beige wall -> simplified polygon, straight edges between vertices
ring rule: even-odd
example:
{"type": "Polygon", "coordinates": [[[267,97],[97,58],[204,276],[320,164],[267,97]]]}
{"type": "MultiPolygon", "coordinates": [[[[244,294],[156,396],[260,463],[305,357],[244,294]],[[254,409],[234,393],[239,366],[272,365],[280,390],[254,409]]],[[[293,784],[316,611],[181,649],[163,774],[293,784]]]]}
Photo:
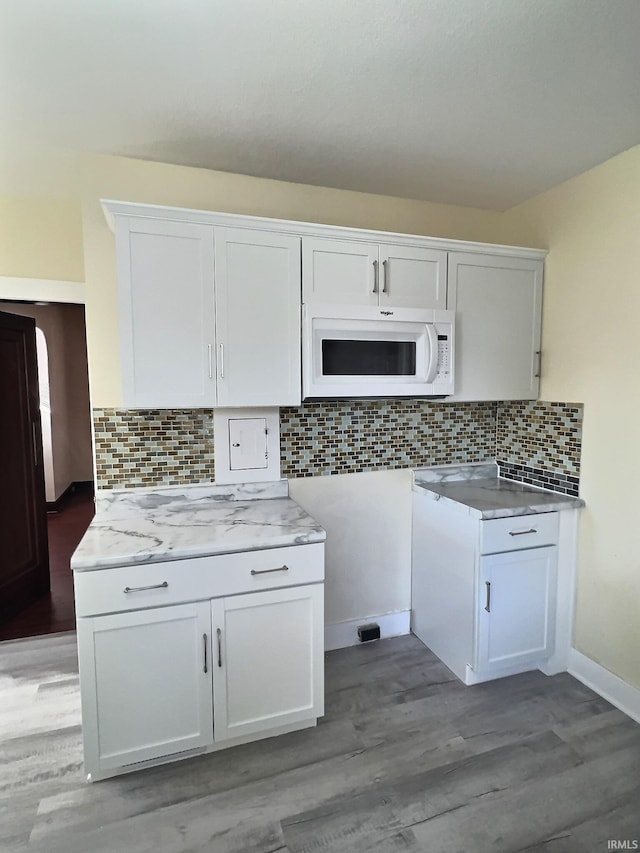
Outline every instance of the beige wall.
{"type": "Polygon", "coordinates": [[[550,250],[545,268],[542,352],[544,356],[541,399],[584,402],[581,491],[588,507],[581,513],[576,623],[574,643],[578,650],[640,689],[640,520],[638,430],[640,419],[640,147],[635,148],[506,213],[502,240],[547,246],[550,250]]]}
{"type": "Polygon", "coordinates": [[[84,316],[83,306],[74,305],[40,305],[0,302],[0,310],[34,318],[38,327],[43,331],[47,345],[49,367],[54,487],[53,499],[59,498],[71,483],[93,480],[93,462],[84,316]]]}
{"type": "Polygon", "coordinates": [[[81,208],[77,201],[70,199],[56,199],[28,196],[0,197],[0,275],[25,278],[66,280],[81,282],[84,278],[81,208]]]}
{"type": "Polygon", "coordinates": [[[409,610],[411,606],[411,533],[412,504],[411,479],[407,470],[290,479],[290,495],[328,531],[325,552],[325,618],[328,625],[356,619],[366,620],[390,613],[409,610]]]}

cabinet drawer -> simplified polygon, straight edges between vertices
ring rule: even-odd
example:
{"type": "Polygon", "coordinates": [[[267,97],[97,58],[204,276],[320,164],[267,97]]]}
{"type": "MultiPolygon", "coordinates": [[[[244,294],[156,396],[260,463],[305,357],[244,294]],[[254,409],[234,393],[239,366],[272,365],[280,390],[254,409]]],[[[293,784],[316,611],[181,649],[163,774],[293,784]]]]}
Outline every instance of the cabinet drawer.
{"type": "Polygon", "coordinates": [[[323,581],[324,577],[324,547],[322,543],[313,544],[188,559],[74,573],[76,615],[80,617],[148,608],[323,581]]]}
{"type": "Polygon", "coordinates": [[[485,520],[480,522],[480,554],[488,554],[518,550],[556,544],[558,537],[558,512],[527,515],[485,520]]]}

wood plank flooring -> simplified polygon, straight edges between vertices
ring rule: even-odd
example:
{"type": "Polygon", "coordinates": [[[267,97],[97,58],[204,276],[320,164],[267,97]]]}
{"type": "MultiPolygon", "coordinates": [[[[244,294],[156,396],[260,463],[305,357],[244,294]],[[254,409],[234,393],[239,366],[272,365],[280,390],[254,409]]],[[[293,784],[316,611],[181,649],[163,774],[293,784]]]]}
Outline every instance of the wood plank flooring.
{"type": "Polygon", "coordinates": [[[76,490],[64,498],[58,511],[48,513],[47,520],[51,587],[50,592],[43,596],[6,622],[0,625],[0,641],[75,630],[75,613],[73,583],[73,576],[70,566],[70,559],[94,515],[93,484],[78,484],[76,490]]]}
{"type": "Polygon", "coordinates": [[[75,637],[70,634],[0,644],[0,850],[57,853],[175,853],[192,850],[225,853],[362,853],[478,851],[607,851],[610,841],[640,841],[640,726],[567,674],[548,678],[538,672],[464,688],[435,656],[411,635],[326,654],[326,714],[318,727],[90,785],[84,782],[75,637]]]}

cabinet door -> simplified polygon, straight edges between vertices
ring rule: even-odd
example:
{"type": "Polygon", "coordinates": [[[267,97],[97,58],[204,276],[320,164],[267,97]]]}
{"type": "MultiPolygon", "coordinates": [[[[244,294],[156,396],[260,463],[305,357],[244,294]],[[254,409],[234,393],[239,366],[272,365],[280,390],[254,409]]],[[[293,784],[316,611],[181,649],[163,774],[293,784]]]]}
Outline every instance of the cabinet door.
{"type": "Polygon", "coordinates": [[[212,615],[214,650],[214,740],[219,741],[265,731],[321,716],[324,710],[323,633],[323,585],[305,586],[218,599],[212,602],[212,615]]]}
{"type": "Polygon", "coordinates": [[[448,260],[448,308],[456,311],[456,392],[449,400],[487,400],[536,399],[538,395],[543,267],[541,261],[465,253],[450,253],[448,260]]]}
{"type": "Polygon", "coordinates": [[[215,248],[217,363],[218,405],[227,407],[297,405],[301,402],[300,358],[300,238],[272,233],[239,229],[215,228],[215,248]]]}
{"type": "Polygon", "coordinates": [[[92,773],[205,746],[213,741],[210,611],[209,602],[202,602],[77,620],[82,693],[83,730],[87,771],[92,773]]]}
{"type": "Polygon", "coordinates": [[[115,216],[115,226],[118,268],[120,332],[124,407],[136,408],[212,407],[215,403],[215,380],[211,364],[214,342],[213,297],[213,230],[210,226],[115,216]]]}
{"type": "Polygon", "coordinates": [[[357,305],[378,305],[378,297],[380,285],[378,262],[378,245],[373,243],[354,242],[304,237],[302,244],[303,302],[308,303],[352,304],[357,305]]]}
{"type": "Polygon", "coordinates": [[[478,610],[478,670],[483,671],[508,667],[544,659],[552,653],[554,647],[557,546],[484,556],[480,560],[478,610]]]}
{"type": "Polygon", "coordinates": [[[446,275],[447,263],[447,252],[420,248],[389,245],[380,245],[380,305],[430,309],[445,309],[447,281],[446,275]]]}

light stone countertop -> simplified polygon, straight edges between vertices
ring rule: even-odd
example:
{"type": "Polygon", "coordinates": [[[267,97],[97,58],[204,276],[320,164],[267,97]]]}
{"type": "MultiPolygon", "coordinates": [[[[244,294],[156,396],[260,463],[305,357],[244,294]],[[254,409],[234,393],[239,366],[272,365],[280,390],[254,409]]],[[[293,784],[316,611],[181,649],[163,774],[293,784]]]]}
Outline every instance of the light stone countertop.
{"type": "Polygon", "coordinates": [[[499,477],[498,467],[494,462],[474,465],[452,465],[414,470],[413,487],[415,492],[426,491],[431,492],[436,500],[442,499],[457,504],[461,509],[466,508],[469,514],[480,519],[493,519],[579,508],[584,506],[584,501],[579,498],[535,487],[499,477]]]}
{"type": "Polygon", "coordinates": [[[324,529],[288,496],[287,482],[274,484],[250,485],[244,490],[234,486],[206,486],[165,489],[137,489],[126,492],[99,493],[96,500],[97,512],[71,560],[71,568],[76,572],[189,558],[321,542],[327,537],[324,529]]]}

